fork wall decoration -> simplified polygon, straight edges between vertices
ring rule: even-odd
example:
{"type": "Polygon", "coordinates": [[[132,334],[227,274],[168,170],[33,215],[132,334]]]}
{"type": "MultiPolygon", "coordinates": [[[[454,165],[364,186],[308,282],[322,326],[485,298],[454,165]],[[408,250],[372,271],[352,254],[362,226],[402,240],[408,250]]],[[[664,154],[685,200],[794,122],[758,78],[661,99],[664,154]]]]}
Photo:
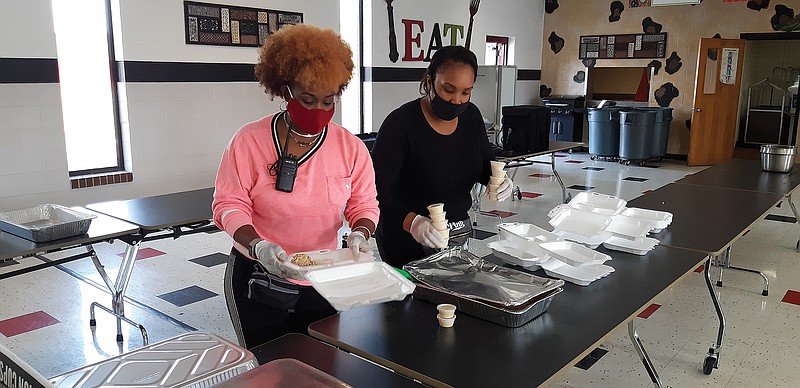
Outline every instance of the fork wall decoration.
{"type": "Polygon", "coordinates": [[[283,26],[302,23],[304,14],[296,12],[262,9],[184,1],[185,39],[186,44],[236,46],[257,47],[266,42],[269,36],[283,26]]]}

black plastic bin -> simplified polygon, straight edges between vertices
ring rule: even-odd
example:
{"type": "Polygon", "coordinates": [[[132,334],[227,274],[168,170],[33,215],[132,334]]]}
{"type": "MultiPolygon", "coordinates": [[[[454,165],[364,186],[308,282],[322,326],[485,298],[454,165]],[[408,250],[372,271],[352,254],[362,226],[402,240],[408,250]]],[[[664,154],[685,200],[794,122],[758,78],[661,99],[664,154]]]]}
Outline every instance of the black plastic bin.
{"type": "Polygon", "coordinates": [[[629,164],[633,161],[643,163],[650,158],[651,154],[652,142],[656,112],[653,111],[635,110],[624,110],[620,111],[620,138],[619,155],[621,163],[629,164]]]}
{"type": "Polygon", "coordinates": [[[527,153],[543,151],[549,149],[549,139],[550,109],[546,107],[530,105],[522,105],[518,106],[508,106],[502,107],[502,138],[503,150],[507,152],[518,153],[527,153]]]}
{"type": "Polygon", "coordinates": [[[669,137],[669,131],[672,118],[672,112],[674,108],[670,107],[641,107],[636,109],[656,112],[654,125],[650,157],[659,160],[666,155],[669,137]]]}
{"type": "Polygon", "coordinates": [[[588,134],[589,152],[593,160],[597,157],[616,158],[619,156],[620,126],[620,108],[612,107],[604,108],[588,108],[588,118],[589,130],[588,134]]]}

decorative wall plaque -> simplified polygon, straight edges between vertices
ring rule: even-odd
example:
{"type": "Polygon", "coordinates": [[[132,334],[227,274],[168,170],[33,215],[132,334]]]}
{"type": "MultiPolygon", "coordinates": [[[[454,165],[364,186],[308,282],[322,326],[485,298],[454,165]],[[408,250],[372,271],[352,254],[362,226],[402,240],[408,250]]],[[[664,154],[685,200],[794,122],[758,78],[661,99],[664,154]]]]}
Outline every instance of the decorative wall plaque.
{"type": "Polygon", "coordinates": [[[666,53],[667,33],[657,33],[655,34],[629,34],[607,35],[580,36],[580,40],[579,59],[631,59],[654,58],[664,58],[666,53]]]}
{"type": "Polygon", "coordinates": [[[263,44],[270,35],[285,25],[298,24],[303,22],[303,14],[297,12],[262,9],[184,1],[185,27],[185,40],[187,44],[238,46],[257,47],[263,44]]]}

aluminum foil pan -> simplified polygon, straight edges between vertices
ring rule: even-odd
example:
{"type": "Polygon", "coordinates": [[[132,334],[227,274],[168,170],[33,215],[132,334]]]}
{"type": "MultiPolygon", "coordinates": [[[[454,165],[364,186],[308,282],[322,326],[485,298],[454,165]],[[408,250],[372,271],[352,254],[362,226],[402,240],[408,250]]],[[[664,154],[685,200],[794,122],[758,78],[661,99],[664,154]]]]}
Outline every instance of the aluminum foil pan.
{"type": "Polygon", "coordinates": [[[460,248],[456,247],[407,264],[403,268],[408,272],[418,281],[434,289],[446,290],[456,296],[475,299],[507,307],[522,305],[539,296],[554,290],[564,285],[564,281],[541,277],[498,265],[481,259],[460,248]]]}
{"type": "Polygon", "coordinates": [[[35,207],[5,212],[0,212],[0,230],[22,237],[35,242],[44,242],[85,234],[88,230],[92,220],[97,216],[84,213],[62,206],[53,204],[42,204],[35,207]]]}

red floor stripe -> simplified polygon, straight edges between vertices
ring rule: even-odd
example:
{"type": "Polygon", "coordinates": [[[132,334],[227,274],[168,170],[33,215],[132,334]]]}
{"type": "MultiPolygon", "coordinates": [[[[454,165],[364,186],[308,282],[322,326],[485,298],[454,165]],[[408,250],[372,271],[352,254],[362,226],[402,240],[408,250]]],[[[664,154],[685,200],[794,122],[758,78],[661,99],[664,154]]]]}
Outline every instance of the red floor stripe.
{"type": "Polygon", "coordinates": [[[791,290],[788,290],[784,296],[782,300],[782,302],[798,305],[800,305],[800,292],[795,291],[791,290]]]}
{"type": "Polygon", "coordinates": [[[28,332],[61,322],[55,318],[43,311],[37,311],[35,312],[12,318],[0,321],[0,331],[4,336],[9,337],[28,332]]]}
{"type": "MultiPolygon", "coordinates": [[[[147,247],[148,248],[141,248],[137,253],[136,260],[146,259],[166,254],[159,250],[147,247]]],[[[122,253],[117,253],[117,256],[124,257],[124,252],[120,252],[122,253]]]]}
{"type": "Polygon", "coordinates": [[[662,306],[658,304],[652,304],[648,307],[638,315],[638,317],[646,319],[650,316],[657,310],[662,306]]]}
{"type": "Polygon", "coordinates": [[[694,272],[701,273],[703,272],[705,268],[704,269],[704,265],[701,265],[697,267],[694,271],[694,272]]]}
{"type": "Polygon", "coordinates": [[[536,198],[541,196],[544,194],[529,192],[521,192],[522,197],[525,198],[536,198]]]}
{"type": "Polygon", "coordinates": [[[553,176],[549,174],[536,173],[534,174],[529,175],[530,177],[543,178],[548,178],[553,176]]]}
{"type": "Polygon", "coordinates": [[[568,160],[566,161],[565,162],[565,163],[578,164],[584,163],[584,161],[574,160],[568,160]]]}
{"type": "Polygon", "coordinates": [[[488,213],[492,213],[497,215],[501,217],[502,218],[506,218],[514,215],[517,213],[513,213],[504,211],[497,210],[493,210],[488,213]]]}

